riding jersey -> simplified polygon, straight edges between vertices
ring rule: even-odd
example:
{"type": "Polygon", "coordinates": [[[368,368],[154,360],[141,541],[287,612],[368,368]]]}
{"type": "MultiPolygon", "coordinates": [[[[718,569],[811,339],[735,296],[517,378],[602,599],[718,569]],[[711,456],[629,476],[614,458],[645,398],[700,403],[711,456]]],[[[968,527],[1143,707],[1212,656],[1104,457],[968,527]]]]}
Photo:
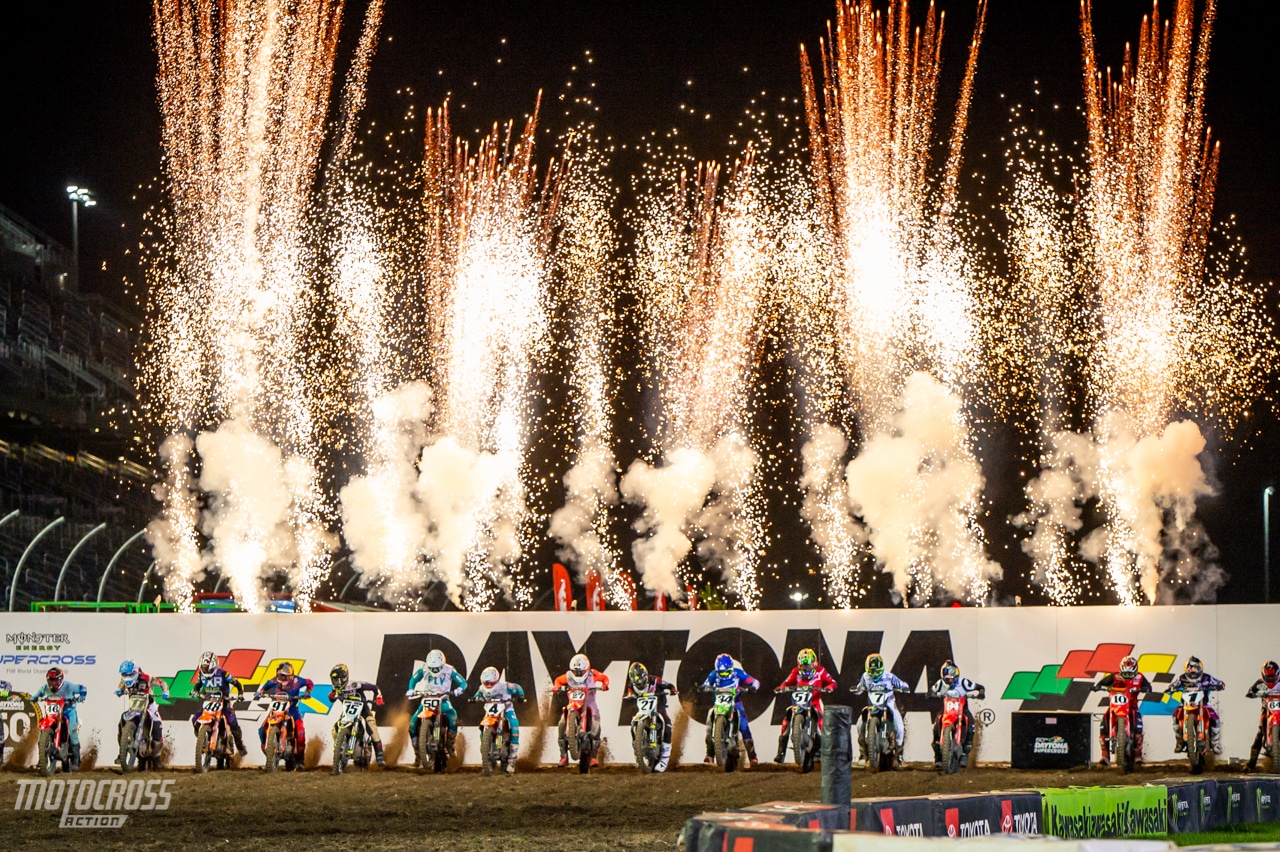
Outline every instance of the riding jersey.
{"type": "Polygon", "coordinates": [[[860,679],[858,685],[852,690],[856,694],[861,694],[865,692],[888,695],[887,704],[896,707],[895,692],[900,691],[910,691],[910,686],[891,672],[885,671],[877,678],[873,678],[865,672],[860,679]]]}
{"type": "Polygon", "coordinates": [[[13,690],[12,684],[6,680],[0,679],[0,700],[8,698],[13,690]]]}
{"type": "Polygon", "coordinates": [[[746,673],[742,668],[735,667],[730,675],[722,676],[716,671],[712,671],[703,682],[702,686],[713,690],[741,686],[754,690],[759,688],[759,681],[746,673]]]}
{"type": "Polygon", "coordinates": [[[131,695],[146,694],[151,695],[154,685],[158,683],[161,687],[165,698],[169,698],[168,687],[164,681],[153,677],[139,670],[137,677],[132,685],[127,684],[122,677],[116,690],[117,694],[127,694],[131,695]]]}
{"type": "MultiPolygon", "coordinates": [[[[947,684],[945,680],[939,679],[930,689],[930,694],[934,696],[942,696],[953,693],[966,697],[976,693],[985,693],[985,687],[967,678],[958,678],[951,684],[947,684]]],[[[973,697],[982,698],[980,694],[973,697]]]]}
{"type": "Polygon", "coordinates": [[[609,686],[609,679],[607,675],[595,669],[590,669],[585,676],[579,678],[571,672],[567,672],[559,676],[554,683],[555,690],[563,688],[567,691],[585,690],[584,706],[588,707],[595,716],[599,713],[596,701],[596,687],[600,690],[607,690],[609,686]]]}
{"type": "Polygon", "coordinates": [[[474,695],[477,700],[488,702],[501,701],[504,705],[505,711],[513,711],[513,698],[524,698],[524,690],[519,684],[503,681],[499,681],[491,687],[487,687],[482,684],[474,695]]]}
{"type": "Polygon", "coordinates": [[[225,669],[219,667],[211,674],[205,674],[202,669],[197,671],[197,692],[203,693],[207,689],[218,689],[225,701],[230,702],[232,687],[243,696],[243,688],[238,678],[229,674],[225,669]]]}
{"type": "MultiPolygon", "coordinates": [[[[283,683],[277,678],[259,686],[258,695],[265,694],[275,695],[283,693],[289,697],[289,711],[292,718],[299,721],[302,715],[298,705],[304,691],[310,693],[314,687],[313,682],[309,679],[294,675],[289,681],[283,683]]],[[[264,726],[268,717],[264,716],[264,726]]]]}
{"type": "Polygon", "coordinates": [[[364,702],[363,715],[369,715],[372,711],[371,704],[381,695],[380,690],[375,683],[356,681],[350,681],[347,685],[333,694],[334,703],[341,702],[346,695],[359,694],[364,702]]]}
{"type": "Polygon", "coordinates": [[[446,664],[437,672],[432,672],[424,667],[417,670],[410,679],[408,689],[412,692],[419,683],[417,691],[425,693],[446,696],[450,694],[461,695],[467,686],[466,680],[450,665],[446,664]]]}
{"type": "Polygon", "coordinates": [[[1131,703],[1138,709],[1138,698],[1141,693],[1149,692],[1153,689],[1151,684],[1143,674],[1139,673],[1131,678],[1126,678],[1117,673],[1106,675],[1095,685],[1094,689],[1112,691],[1112,687],[1118,686],[1128,693],[1131,703]]]}
{"type": "Polygon", "coordinates": [[[55,691],[50,689],[46,683],[33,695],[33,699],[57,696],[63,698],[65,702],[63,712],[69,730],[71,745],[79,746],[79,729],[77,708],[78,702],[86,700],[87,691],[84,686],[64,680],[61,688],[55,691]]]}
{"type": "MultiPolygon", "coordinates": [[[[1280,697],[1280,679],[1273,685],[1268,685],[1263,679],[1258,679],[1249,689],[1245,698],[1259,698],[1265,701],[1270,698],[1280,697]]],[[[3,682],[0,682],[0,687],[3,687],[3,682]]]]}
{"type": "Polygon", "coordinates": [[[651,677],[648,684],[643,693],[637,693],[629,679],[624,690],[624,700],[636,698],[640,694],[651,696],[656,699],[655,712],[663,716],[668,716],[668,696],[676,694],[677,690],[675,685],[658,677],[651,677]]]}
{"type": "Polygon", "coordinates": [[[820,701],[818,693],[823,690],[835,690],[837,686],[836,682],[822,665],[814,665],[809,673],[805,674],[799,667],[795,667],[785,681],[780,685],[779,689],[790,689],[800,686],[809,686],[813,688],[815,701],[820,701]]]}
{"type": "Polygon", "coordinates": [[[1225,688],[1224,682],[1204,672],[1199,675],[1192,676],[1184,672],[1176,678],[1167,688],[1166,692],[1211,691],[1221,690],[1225,688]]]}

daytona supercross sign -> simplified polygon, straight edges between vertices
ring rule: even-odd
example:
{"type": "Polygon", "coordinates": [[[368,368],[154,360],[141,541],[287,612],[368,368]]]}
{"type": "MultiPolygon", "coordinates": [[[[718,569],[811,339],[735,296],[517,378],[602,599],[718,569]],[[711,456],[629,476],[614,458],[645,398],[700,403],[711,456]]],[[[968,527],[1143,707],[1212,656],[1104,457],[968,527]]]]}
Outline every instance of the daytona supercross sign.
{"type": "MultiPolygon", "coordinates": [[[[86,685],[90,697],[80,708],[82,739],[110,749],[124,701],[114,696],[117,663],[127,658],[169,683],[171,700],[160,707],[177,763],[188,762],[195,746],[189,718],[197,707],[191,678],[201,651],[214,651],[251,693],[285,659],[317,686],[303,706],[309,737],[326,739],[338,711],[329,698],[328,670],[337,662],[347,663],[354,679],[376,680],[389,700],[377,717],[386,739],[405,722],[404,694],[410,675],[432,649],[440,649],[475,690],[481,669],[492,664],[524,687],[531,700],[517,708],[523,727],[555,723],[549,683],[579,651],[612,679],[613,689],[599,695],[604,734],[613,744],[611,759],[630,762],[628,724],[635,707],[621,701],[626,668],[635,659],[678,686],[683,704],[672,712],[690,714],[683,759],[700,760],[707,699],[696,691],[718,653],[729,653],[764,686],[744,700],[754,736],[771,752],[787,704],[771,690],[789,674],[799,649],[810,646],[841,685],[833,700],[861,706],[847,690],[858,680],[866,655],[877,650],[914,691],[899,698],[907,722],[907,760],[930,760],[930,720],[940,703],[926,694],[947,658],[987,688],[987,700],[973,702],[980,722],[978,760],[1003,761],[1010,759],[1010,713],[1017,710],[1102,712],[1101,697],[1088,686],[1130,652],[1140,658],[1140,668],[1160,691],[1193,653],[1229,687],[1218,697],[1227,756],[1246,756],[1257,725],[1258,705],[1243,696],[1263,661],[1280,653],[1263,641],[1273,635],[1280,605],[1176,608],[1053,608],[663,613],[427,613],[280,615],[123,615],[17,613],[0,616],[4,636],[69,637],[75,651],[30,651],[26,640],[0,650],[0,677],[29,693],[40,687],[47,666],[42,655],[57,654],[68,680],[86,685]]],[[[1145,697],[1147,758],[1157,760],[1173,758],[1172,705],[1154,694],[1145,697]]],[[[31,705],[11,701],[0,710],[0,729],[12,739],[30,729],[31,705]]],[[[479,722],[479,704],[457,702],[469,762],[479,760],[472,726],[479,722]]],[[[242,701],[235,708],[248,730],[262,720],[266,704],[242,701]]],[[[554,734],[545,737],[542,760],[557,758],[554,734]]],[[[247,730],[251,761],[262,762],[255,737],[247,730]]]]}

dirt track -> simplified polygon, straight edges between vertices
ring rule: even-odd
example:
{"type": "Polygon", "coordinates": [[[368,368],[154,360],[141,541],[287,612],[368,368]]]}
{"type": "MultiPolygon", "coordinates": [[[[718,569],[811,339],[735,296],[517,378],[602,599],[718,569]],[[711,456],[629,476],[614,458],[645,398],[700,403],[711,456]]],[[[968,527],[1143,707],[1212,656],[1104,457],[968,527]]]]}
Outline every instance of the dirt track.
{"type": "MultiPolygon", "coordinates": [[[[817,800],[821,791],[818,771],[804,777],[795,770],[769,767],[727,775],[702,766],[688,767],[660,776],[642,776],[630,768],[605,769],[586,776],[549,768],[520,773],[511,778],[486,778],[474,771],[432,777],[400,769],[334,778],[325,769],[269,776],[253,769],[198,776],[182,771],[158,773],[158,777],[174,780],[169,810],[133,813],[123,829],[60,829],[57,813],[14,811],[19,778],[35,778],[31,773],[0,772],[0,837],[5,848],[66,848],[70,841],[93,848],[293,849],[395,849],[512,850],[672,849],[682,823],[692,814],[776,800],[817,800]]],[[[932,792],[966,792],[1036,786],[1122,783],[1118,771],[1016,772],[1006,769],[980,769],[945,778],[921,766],[882,776],[854,770],[854,796],[914,795],[932,792]]],[[[1180,766],[1148,768],[1128,777],[1136,782],[1180,774],[1180,766]]],[[[114,774],[100,770],[83,774],[90,778],[112,778],[114,774]]]]}

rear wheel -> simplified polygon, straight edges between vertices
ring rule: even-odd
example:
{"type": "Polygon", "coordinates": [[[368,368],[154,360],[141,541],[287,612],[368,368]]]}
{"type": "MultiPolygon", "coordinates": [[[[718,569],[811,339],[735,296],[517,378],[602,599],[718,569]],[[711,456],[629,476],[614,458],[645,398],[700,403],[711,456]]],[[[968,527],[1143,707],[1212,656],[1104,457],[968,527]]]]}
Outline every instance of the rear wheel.
{"type": "Polygon", "coordinates": [[[138,760],[137,749],[137,722],[132,721],[125,724],[120,734],[119,745],[121,771],[126,774],[135,768],[138,760]]]}
{"type": "Polygon", "coordinates": [[[480,745],[482,771],[485,776],[490,776],[493,772],[495,761],[495,726],[487,726],[481,728],[480,745]]]}

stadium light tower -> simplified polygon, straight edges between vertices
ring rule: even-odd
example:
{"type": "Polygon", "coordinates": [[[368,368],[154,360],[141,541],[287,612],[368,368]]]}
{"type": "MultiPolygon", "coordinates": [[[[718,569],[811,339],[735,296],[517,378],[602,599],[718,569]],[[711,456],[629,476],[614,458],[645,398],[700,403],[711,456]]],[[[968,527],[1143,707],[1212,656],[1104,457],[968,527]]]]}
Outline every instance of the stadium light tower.
{"type": "Polygon", "coordinates": [[[79,285],[78,227],[78,210],[80,206],[91,207],[97,203],[91,191],[86,188],[75,185],[68,185],[66,189],[72,208],[72,231],[74,276],[77,289],[79,285]]]}

